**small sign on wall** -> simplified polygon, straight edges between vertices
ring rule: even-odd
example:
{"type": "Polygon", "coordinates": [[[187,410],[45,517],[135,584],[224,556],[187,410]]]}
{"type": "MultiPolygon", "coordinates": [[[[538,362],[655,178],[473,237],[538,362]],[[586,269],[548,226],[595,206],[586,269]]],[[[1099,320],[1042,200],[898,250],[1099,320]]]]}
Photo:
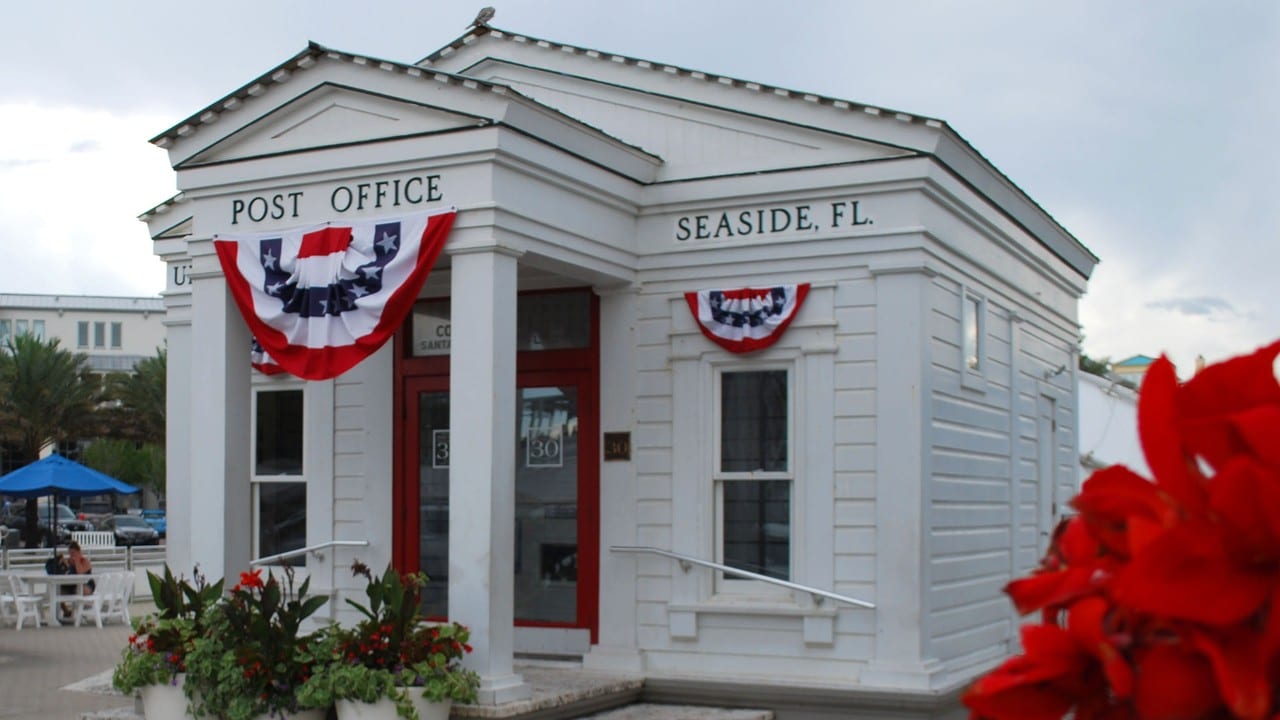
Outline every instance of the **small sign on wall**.
{"type": "Polygon", "coordinates": [[[432,468],[448,468],[450,463],[450,431],[447,429],[437,429],[432,431],[432,468]]]}
{"type": "Polygon", "coordinates": [[[604,437],[604,461],[631,461],[631,432],[605,432],[604,437]]]}

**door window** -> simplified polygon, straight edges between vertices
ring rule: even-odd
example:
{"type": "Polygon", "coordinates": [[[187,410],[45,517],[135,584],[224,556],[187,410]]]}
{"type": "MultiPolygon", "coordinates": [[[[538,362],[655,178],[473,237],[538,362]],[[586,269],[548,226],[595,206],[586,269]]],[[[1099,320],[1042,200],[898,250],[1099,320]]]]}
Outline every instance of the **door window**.
{"type": "Polygon", "coordinates": [[[515,525],[516,537],[515,586],[515,613],[517,619],[546,622],[572,623],[577,621],[578,547],[578,390],[571,386],[520,387],[517,406],[518,418],[515,525]]]}
{"type": "Polygon", "coordinates": [[[423,612],[430,617],[447,617],[448,608],[449,465],[450,461],[449,428],[449,393],[445,391],[418,392],[419,432],[418,444],[419,512],[419,569],[429,577],[422,596],[423,612]]]}

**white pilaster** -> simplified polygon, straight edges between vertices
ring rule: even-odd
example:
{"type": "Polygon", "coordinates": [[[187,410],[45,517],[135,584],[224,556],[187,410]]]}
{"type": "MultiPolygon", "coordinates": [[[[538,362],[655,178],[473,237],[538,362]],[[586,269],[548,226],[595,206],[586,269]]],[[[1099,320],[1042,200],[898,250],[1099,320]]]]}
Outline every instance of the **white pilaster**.
{"type": "Polygon", "coordinates": [[[924,596],[926,581],[924,493],[927,479],[925,432],[929,396],[928,289],[933,270],[910,260],[900,266],[871,267],[876,280],[876,410],[878,427],[876,449],[876,632],[875,655],[862,677],[863,684],[928,689],[938,669],[936,661],[927,660],[923,651],[926,637],[924,596]]]}
{"type": "MultiPolygon", "coordinates": [[[[637,545],[635,445],[633,436],[632,459],[627,461],[602,461],[600,468],[600,553],[598,641],[584,658],[584,668],[596,670],[642,672],[643,664],[637,645],[636,556],[610,553],[609,548],[614,545],[629,546],[637,545]]],[[[635,327],[638,311],[637,291],[633,286],[621,290],[600,292],[600,424],[602,432],[634,432],[636,383],[635,327]]]]}
{"type": "Polygon", "coordinates": [[[452,252],[451,306],[450,437],[449,617],[470,627],[472,651],[465,663],[481,675],[480,704],[500,704],[531,697],[531,689],[513,669],[514,633],[515,368],[517,252],[494,246],[452,252]]]}
{"type": "Polygon", "coordinates": [[[181,277],[181,286],[171,279],[164,295],[165,306],[166,390],[166,513],[170,528],[166,540],[166,562],[175,572],[190,578],[194,564],[190,531],[193,514],[189,461],[192,440],[190,431],[192,376],[191,296],[187,271],[190,261],[187,257],[164,257],[169,265],[169,278],[181,277]]]}
{"type": "Polygon", "coordinates": [[[192,560],[208,578],[231,577],[247,569],[251,558],[252,509],[249,483],[250,455],[249,333],[235,306],[210,240],[191,241],[192,268],[190,435],[189,470],[192,513],[188,530],[192,560]]]}

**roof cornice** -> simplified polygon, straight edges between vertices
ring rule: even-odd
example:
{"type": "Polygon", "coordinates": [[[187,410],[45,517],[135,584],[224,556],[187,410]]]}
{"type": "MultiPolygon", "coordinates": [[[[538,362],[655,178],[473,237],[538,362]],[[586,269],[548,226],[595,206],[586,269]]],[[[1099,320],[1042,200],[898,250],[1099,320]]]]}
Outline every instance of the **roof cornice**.
{"type": "Polygon", "coordinates": [[[486,35],[522,44],[529,44],[604,61],[627,65],[666,74],[688,77],[714,84],[740,88],[763,94],[771,94],[826,106],[839,110],[858,112],[908,123],[918,123],[934,128],[946,127],[946,122],[940,119],[799,90],[770,85],[692,69],[670,64],[553,41],[491,27],[483,26],[474,29],[416,63],[420,67],[427,68],[486,35]]]}

